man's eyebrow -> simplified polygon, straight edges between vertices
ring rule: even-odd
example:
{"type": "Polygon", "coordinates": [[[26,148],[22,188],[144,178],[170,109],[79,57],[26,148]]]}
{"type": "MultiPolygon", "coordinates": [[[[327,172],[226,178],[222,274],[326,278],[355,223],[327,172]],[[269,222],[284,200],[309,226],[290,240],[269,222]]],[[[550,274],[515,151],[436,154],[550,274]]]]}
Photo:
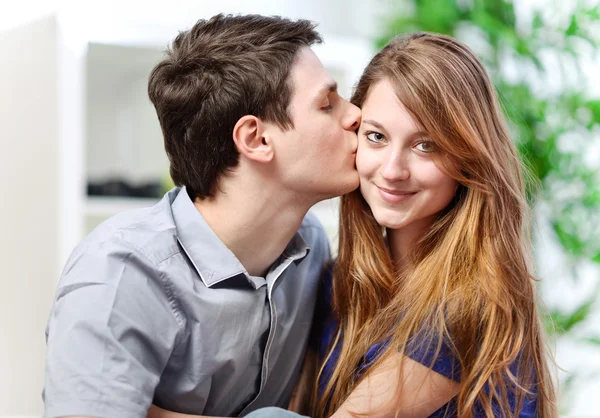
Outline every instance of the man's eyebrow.
{"type": "Polygon", "coordinates": [[[332,92],[336,92],[338,88],[338,86],[337,82],[333,81],[331,82],[326,84],[322,87],[319,90],[315,96],[316,99],[318,99],[324,95],[326,93],[328,94],[332,92]]]}

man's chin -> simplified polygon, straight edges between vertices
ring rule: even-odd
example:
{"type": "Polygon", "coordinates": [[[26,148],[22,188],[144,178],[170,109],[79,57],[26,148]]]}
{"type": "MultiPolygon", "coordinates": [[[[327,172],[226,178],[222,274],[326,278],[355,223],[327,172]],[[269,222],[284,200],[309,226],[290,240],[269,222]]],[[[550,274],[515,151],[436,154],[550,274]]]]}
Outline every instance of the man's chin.
{"type": "Polygon", "coordinates": [[[328,190],[323,192],[321,196],[320,200],[324,200],[342,196],[351,192],[359,188],[359,180],[358,175],[356,177],[352,176],[346,177],[343,181],[339,181],[336,185],[332,187],[328,190]]]}
{"type": "Polygon", "coordinates": [[[360,183],[358,174],[357,172],[355,179],[352,180],[354,181],[349,182],[349,183],[347,190],[342,194],[346,194],[354,191],[360,187],[360,183]]]}
{"type": "Polygon", "coordinates": [[[359,183],[357,180],[356,182],[352,181],[347,181],[342,184],[335,190],[335,194],[330,197],[335,197],[342,196],[346,194],[350,193],[357,189],[359,187],[359,183]]]}

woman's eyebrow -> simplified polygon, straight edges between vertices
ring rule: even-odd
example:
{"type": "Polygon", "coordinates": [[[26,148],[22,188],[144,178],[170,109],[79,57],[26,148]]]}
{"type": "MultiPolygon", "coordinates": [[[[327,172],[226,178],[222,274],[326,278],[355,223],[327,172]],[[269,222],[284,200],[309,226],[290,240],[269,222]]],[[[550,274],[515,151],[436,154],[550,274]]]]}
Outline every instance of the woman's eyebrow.
{"type": "MultiPolygon", "coordinates": [[[[374,120],[370,119],[363,119],[362,122],[371,125],[376,128],[382,131],[386,131],[386,128],[380,123],[374,120]]],[[[419,130],[409,134],[408,137],[411,138],[427,137],[430,135],[424,130],[419,130]]]]}
{"type": "Polygon", "coordinates": [[[362,123],[366,123],[371,125],[379,129],[384,130],[386,129],[378,122],[370,119],[365,119],[367,120],[362,120],[362,123]]]}

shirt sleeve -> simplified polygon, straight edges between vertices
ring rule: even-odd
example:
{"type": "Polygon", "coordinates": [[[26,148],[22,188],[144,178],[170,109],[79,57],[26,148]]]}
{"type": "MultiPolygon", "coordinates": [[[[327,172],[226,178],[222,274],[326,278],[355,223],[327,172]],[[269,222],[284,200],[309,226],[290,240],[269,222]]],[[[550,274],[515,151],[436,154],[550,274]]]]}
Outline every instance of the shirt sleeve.
{"type": "Polygon", "coordinates": [[[46,371],[44,390],[45,417],[73,416],[116,417],[116,416],[145,418],[161,374],[174,348],[180,327],[168,294],[166,280],[140,251],[122,245],[104,243],[82,251],[68,262],[58,287],[46,332],[47,348],[46,371]]]}
{"type": "Polygon", "coordinates": [[[437,333],[429,332],[426,330],[422,330],[410,338],[405,351],[405,355],[427,367],[431,367],[432,370],[454,381],[459,382],[461,377],[460,363],[453,354],[448,342],[443,337],[440,344],[437,333]]]}
{"type": "MultiPolygon", "coordinates": [[[[428,367],[432,366],[432,370],[459,383],[461,376],[461,370],[460,363],[453,354],[447,340],[443,339],[438,350],[438,337],[436,333],[429,332],[422,330],[409,340],[406,350],[406,355],[416,361],[428,367]]],[[[507,381],[504,388],[507,392],[508,403],[512,414],[521,418],[532,417],[536,416],[537,394],[535,384],[530,387],[534,394],[525,396],[520,411],[516,415],[517,399],[520,388],[507,381]]],[[[431,417],[456,416],[457,406],[455,398],[435,412],[431,417]]],[[[486,417],[486,413],[478,400],[473,410],[475,418],[486,417]]],[[[492,404],[495,416],[502,416],[502,409],[495,398],[492,404]]],[[[515,361],[510,367],[513,375],[519,376],[520,372],[515,361]]],[[[489,387],[486,383],[485,391],[489,393],[489,387]]]]}

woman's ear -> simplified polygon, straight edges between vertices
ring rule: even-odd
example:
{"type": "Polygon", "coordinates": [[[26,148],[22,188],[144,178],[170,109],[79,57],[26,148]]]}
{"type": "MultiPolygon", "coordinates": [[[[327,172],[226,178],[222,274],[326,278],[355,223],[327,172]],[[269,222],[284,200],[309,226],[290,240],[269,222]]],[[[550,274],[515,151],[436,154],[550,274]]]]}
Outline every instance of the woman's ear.
{"type": "Polygon", "coordinates": [[[273,159],[274,151],[271,139],[265,129],[265,124],[258,117],[250,115],[246,115],[238,120],[233,130],[233,139],[239,152],[249,159],[258,162],[266,163],[273,159]]]}

